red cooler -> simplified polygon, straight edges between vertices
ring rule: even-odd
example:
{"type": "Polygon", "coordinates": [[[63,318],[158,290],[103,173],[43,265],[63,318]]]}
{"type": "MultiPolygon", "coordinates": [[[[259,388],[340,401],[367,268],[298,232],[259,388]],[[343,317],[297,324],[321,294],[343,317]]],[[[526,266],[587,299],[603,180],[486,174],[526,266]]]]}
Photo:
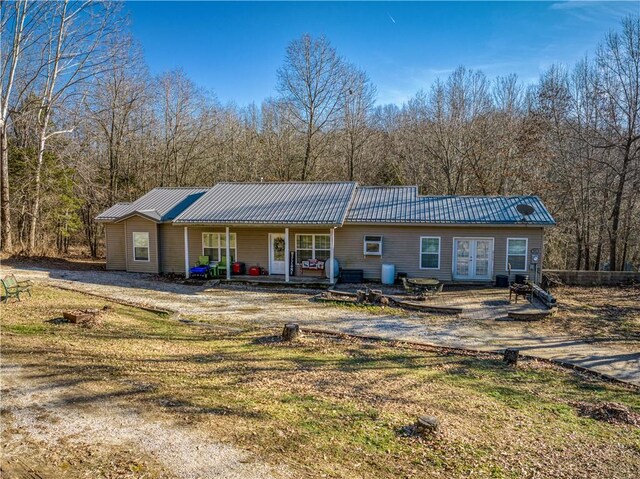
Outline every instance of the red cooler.
{"type": "Polygon", "coordinates": [[[245,264],[241,262],[235,262],[233,263],[232,264],[232,273],[235,274],[245,274],[245,264]]]}
{"type": "Polygon", "coordinates": [[[261,272],[261,268],[257,266],[253,266],[249,268],[249,275],[252,276],[260,276],[261,272]]]}

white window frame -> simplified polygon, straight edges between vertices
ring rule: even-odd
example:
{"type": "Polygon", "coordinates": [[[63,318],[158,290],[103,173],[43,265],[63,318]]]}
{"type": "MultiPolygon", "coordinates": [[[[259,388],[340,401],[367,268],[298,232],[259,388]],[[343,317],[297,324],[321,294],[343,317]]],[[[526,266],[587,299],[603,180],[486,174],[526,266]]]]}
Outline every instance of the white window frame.
{"type": "MultiPolygon", "coordinates": [[[[201,238],[201,255],[205,257],[205,243],[204,239],[205,235],[215,234],[219,236],[218,241],[218,256],[220,261],[223,256],[226,256],[226,246],[224,247],[221,246],[221,238],[226,236],[226,232],[203,232],[201,238]]],[[[238,247],[237,236],[235,232],[230,232],[230,243],[232,237],[235,237],[235,247],[230,247],[230,252],[235,249],[235,257],[233,254],[234,262],[238,261],[238,247]]],[[[216,248],[206,247],[208,249],[214,249],[216,248]]],[[[215,261],[210,258],[210,262],[215,261]]]]}
{"type": "Polygon", "coordinates": [[[419,240],[419,270],[440,270],[441,262],[441,250],[442,240],[440,236],[421,236],[419,240]],[[423,239],[438,239],[438,268],[422,267],[422,254],[434,254],[432,253],[423,253],[422,249],[422,245],[423,239]]]}
{"type": "Polygon", "coordinates": [[[141,231],[137,232],[132,232],[132,246],[133,262],[151,262],[150,253],[150,237],[149,232],[144,232],[141,231]],[[135,239],[136,235],[141,235],[139,234],[146,235],[147,239],[147,250],[148,252],[146,260],[142,259],[136,259],[136,246],[135,239]]]}
{"type": "MultiPolygon", "coordinates": [[[[312,236],[312,245],[311,249],[313,257],[312,259],[316,259],[316,236],[325,236],[329,237],[329,247],[328,251],[330,256],[331,247],[330,240],[330,233],[325,234],[317,233],[300,233],[295,235],[295,260],[298,265],[302,264],[302,260],[300,260],[298,252],[299,251],[298,244],[298,240],[297,242],[299,236],[312,236]]],[[[330,261],[330,257],[324,261],[330,261]]],[[[321,250],[325,250],[325,248],[318,248],[321,250]]],[[[307,250],[304,247],[303,250],[307,250]]]]}
{"type": "Polygon", "coordinates": [[[383,235],[372,234],[370,235],[364,235],[363,240],[363,252],[364,256],[382,256],[383,252],[383,235]],[[379,245],[379,252],[371,252],[367,251],[367,244],[375,244],[379,245]],[[367,240],[368,237],[379,237],[380,239],[379,241],[367,240]]]}
{"type": "Polygon", "coordinates": [[[528,258],[529,254],[528,243],[528,238],[507,238],[506,245],[506,252],[505,271],[509,271],[509,256],[523,256],[521,255],[509,255],[509,242],[513,240],[515,241],[519,240],[520,241],[525,240],[525,254],[524,252],[525,260],[525,264],[524,269],[516,269],[512,268],[511,271],[514,272],[528,272],[528,258]]]}

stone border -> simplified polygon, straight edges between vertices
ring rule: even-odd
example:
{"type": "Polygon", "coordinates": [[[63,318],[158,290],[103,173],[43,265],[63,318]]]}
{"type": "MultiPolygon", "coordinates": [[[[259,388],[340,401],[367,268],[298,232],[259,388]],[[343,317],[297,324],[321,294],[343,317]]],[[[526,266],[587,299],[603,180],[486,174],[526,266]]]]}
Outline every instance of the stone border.
{"type": "Polygon", "coordinates": [[[518,310],[514,310],[508,311],[507,315],[511,320],[516,321],[540,321],[552,316],[557,312],[557,307],[553,307],[545,310],[540,310],[532,308],[528,309],[518,310]]]}
{"type": "Polygon", "coordinates": [[[114,303],[126,306],[140,309],[157,314],[169,316],[176,313],[176,311],[145,306],[128,301],[117,299],[96,293],[84,291],[46,281],[42,284],[55,288],[67,291],[70,291],[96,297],[114,303]]]}

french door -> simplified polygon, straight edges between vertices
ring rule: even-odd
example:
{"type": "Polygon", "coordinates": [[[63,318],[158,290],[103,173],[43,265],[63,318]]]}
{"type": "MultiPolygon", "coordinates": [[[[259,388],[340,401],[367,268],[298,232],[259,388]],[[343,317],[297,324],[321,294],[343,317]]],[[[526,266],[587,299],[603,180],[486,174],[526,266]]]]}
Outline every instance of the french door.
{"type": "Polygon", "coordinates": [[[493,251],[494,242],[493,238],[454,238],[453,265],[453,278],[456,280],[491,280],[493,271],[493,251]]]}

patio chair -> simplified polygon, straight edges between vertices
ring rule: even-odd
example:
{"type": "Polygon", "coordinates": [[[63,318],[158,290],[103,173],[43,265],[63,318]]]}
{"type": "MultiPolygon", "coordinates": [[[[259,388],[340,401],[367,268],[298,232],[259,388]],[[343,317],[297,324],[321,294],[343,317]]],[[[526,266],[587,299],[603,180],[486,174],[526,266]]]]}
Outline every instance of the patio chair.
{"type": "Polygon", "coordinates": [[[189,269],[190,276],[195,277],[202,277],[206,280],[210,275],[209,256],[199,256],[198,260],[193,267],[189,269]]]}
{"type": "Polygon", "coordinates": [[[3,294],[4,302],[7,303],[10,297],[16,297],[20,302],[20,294],[26,292],[31,298],[31,290],[32,282],[28,280],[26,281],[17,281],[14,275],[10,274],[5,276],[1,281],[3,288],[3,294]]]}
{"type": "Polygon", "coordinates": [[[519,295],[520,296],[527,300],[532,303],[533,297],[533,289],[532,285],[528,283],[524,284],[519,284],[514,282],[510,285],[509,292],[509,301],[511,302],[513,294],[515,297],[515,303],[517,304],[519,295]]]}
{"type": "Polygon", "coordinates": [[[218,275],[222,275],[223,271],[226,275],[227,269],[233,262],[235,258],[231,257],[231,262],[228,264],[226,260],[226,256],[222,256],[221,260],[218,262],[217,267],[218,271],[218,275]]]}

